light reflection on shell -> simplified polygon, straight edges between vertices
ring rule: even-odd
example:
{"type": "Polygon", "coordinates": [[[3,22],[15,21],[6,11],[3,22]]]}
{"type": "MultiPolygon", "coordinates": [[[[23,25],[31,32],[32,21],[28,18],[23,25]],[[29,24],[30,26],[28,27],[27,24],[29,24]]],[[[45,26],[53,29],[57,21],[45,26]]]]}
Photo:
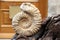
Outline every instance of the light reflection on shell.
{"type": "Polygon", "coordinates": [[[33,4],[29,3],[22,3],[20,7],[20,8],[22,11],[18,13],[13,17],[12,21],[12,25],[16,32],[20,34],[21,35],[29,36],[34,34],[38,31],[41,26],[41,22],[42,20],[40,12],[38,9],[39,8],[36,8],[33,4]]]}

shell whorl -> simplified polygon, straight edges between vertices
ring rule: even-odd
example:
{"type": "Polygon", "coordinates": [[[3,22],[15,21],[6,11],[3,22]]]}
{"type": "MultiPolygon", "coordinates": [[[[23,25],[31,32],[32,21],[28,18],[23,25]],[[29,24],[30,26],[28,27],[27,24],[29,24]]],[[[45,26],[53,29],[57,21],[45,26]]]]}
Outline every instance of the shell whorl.
{"type": "Polygon", "coordinates": [[[39,8],[36,8],[33,4],[29,3],[22,3],[20,7],[21,10],[22,8],[21,12],[17,13],[13,18],[12,21],[12,25],[16,32],[20,34],[21,35],[29,36],[34,34],[38,31],[41,26],[41,22],[42,20],[40,12],[38,9],[39,8]]]}

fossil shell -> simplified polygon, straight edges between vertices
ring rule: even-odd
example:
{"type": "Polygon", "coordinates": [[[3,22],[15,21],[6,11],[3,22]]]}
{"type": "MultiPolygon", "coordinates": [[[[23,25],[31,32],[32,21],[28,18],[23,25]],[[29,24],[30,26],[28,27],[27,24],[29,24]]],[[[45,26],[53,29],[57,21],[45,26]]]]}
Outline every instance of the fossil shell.
{"type": "Polygon", "coordinates": [[[38,9],[39,8],[36,8],[33,4],[29,3],[22,3],[20,7],[20,8],[22,11],[18,13],[13,17],[12,21],[12,25],[16,32],[20,34],[21,35],[29,36],[34,34],[38,31],[41,26],[41,22],[42,20],[40,12],[38,9]]]}

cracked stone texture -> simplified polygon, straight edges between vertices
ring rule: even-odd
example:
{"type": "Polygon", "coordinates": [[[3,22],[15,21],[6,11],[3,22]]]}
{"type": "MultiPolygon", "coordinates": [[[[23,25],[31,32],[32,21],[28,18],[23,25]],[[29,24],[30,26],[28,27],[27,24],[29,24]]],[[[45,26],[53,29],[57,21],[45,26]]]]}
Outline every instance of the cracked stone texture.
{"type": "Polygon", "coordinates": [[[48,0],[48,16],[54,16],[55,15],[60,14],[60,0],[48,0]]]}

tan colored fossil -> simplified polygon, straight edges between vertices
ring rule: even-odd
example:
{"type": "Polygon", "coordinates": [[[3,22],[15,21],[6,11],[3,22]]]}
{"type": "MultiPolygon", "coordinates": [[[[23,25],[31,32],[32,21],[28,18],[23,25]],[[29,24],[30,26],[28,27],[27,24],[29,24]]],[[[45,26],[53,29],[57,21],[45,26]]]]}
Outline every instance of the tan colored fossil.
{"type": "Polygon", "coordinates": [[[12,25],[16,32],[20,34],[22,36],[29,36],[35,34],[37,31],[38,33],[38,31],[41,26],[41,22],[42,20],[40,12],[38,9],[39,8],[36,8],[33,4],[29,3],[22,3],[20,7],[20,8],[22,11],[18,13],[13,17],[12,21],[12,25]]]}

